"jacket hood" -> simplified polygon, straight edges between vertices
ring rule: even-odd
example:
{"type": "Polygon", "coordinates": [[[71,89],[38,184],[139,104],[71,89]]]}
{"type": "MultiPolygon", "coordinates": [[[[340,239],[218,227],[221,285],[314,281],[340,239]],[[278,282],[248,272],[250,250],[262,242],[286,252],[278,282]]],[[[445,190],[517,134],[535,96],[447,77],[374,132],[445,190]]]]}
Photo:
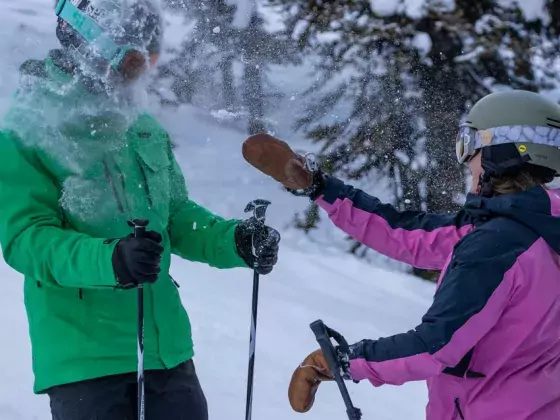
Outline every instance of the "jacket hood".
{"type": "Polygon", "coordinates": [[[465,211],[478,220],[486,220],[497,217],[506,217],[526,226],[532,230],[546,241],[556,252],[560,255],[560,189],[549,190],[541,186],[538,186],[518,193],[502,195],[497,197],[487,198],[472,194],[468,194],[464,207],[465,211]]]}

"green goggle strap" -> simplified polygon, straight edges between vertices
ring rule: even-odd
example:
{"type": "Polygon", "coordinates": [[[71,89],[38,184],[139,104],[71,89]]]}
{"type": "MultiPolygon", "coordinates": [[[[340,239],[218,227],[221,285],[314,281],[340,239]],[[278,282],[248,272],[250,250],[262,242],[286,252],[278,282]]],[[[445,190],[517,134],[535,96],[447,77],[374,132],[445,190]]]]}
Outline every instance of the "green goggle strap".
{"type": "Polygon", "coordinates": [[[95,45],[104,59],[110,61],[112,67],[118,70],[121,61],[127,53],[135,48],[129,45],[125,46],[119,46],[105,33],[104,29],[91,18],[82,12],[73,4],[69,1],[65,0],[59,0],[55,9],[55,14],[66,22],[71,26],[87,41],[95,45]]]}

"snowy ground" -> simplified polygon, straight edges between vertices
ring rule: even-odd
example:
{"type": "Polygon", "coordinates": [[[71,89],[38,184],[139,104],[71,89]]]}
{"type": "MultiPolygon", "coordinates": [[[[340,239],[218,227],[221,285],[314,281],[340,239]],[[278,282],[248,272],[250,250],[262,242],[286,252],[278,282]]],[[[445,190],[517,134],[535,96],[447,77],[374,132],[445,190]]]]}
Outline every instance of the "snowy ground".
{"type": "MultiPolygon", "coordinates": [[[[287,399],[287,389],[292,371],[308,353],[317,347],[308,324],[319,318],[340,331],[352,342],[365,337],[385,336],[412,328],[429,304],[433,288],[417,281],[349,259],[335,250],[317,249],[293,242],[282,248],[281,260],[276,271],[262,280],[258,321],[254,402],[254,418],[271,420],[300,419],[341,420],[345,418],[344,408],[335,384],[324,384],[319,391],[315,408],[305,416],[291,412],[287,399]]],[[[243,419],[244,408],[251,296],[251,273],[244,270],[216,271],[201,265],[175,260],[172,268],[174,277],[181,283],[182,296],[192,318],[198,371],[209,402],[211,419],[243,419]]],[[[32,379],[29,343],[21,289],[21,277],[2,265],[0,269],[3,285],[0,300],[0,315],[4,320],[2,334],[4,338],[0,368],[2,383],[0,387],[0,417],[4,420],[49,420],[48,399],[31,394],[32,379]]],[[[367,383],[349,386],[355,404],[363,410],[364,419],[388,420],[423,419],[426,394],[424,383],[413,383],[400,387],[373,388],[367,383]]]]}
{"type": "MultiPolygon", "coordinates": [[[[272,420],[301,419],[341,420],[345,418],[344,408],[335,384],[326,384],[320,389],[315,407],[308,415],[292,413],[287,400],[287,388],[293,370],[308,353],[317,347],[308,324],[319,318],[343,333],[350,342],[402,332],[415,326],[431,301],[434,286],[403,275],[362,263],[340,253],[337,248],[324,246],[334,238],[341,238],[334,229],[325,229],[321,241],[313,243],[288,229],[287,224],[295,211],[302,211],[307,204],[305,200],[282,192],[275,183],[262,177],[244,162],[239,151],[245,135],[240,131],[222,126],[209,114],[186,107],[174,113],[159,112],[161,118],[179,144],[177,155],[185,173],[192,198],[225,217],[244,217],[243,208],[249,200],[259,197],[273,200],[269,215],[269,222],[280,229],[283,237],[280,261],[276,270],[262,280],[257,335],[254,405],[254,418],[272,420]]],[[[209,402],[211,419],[243,419],[244,410],[251,297],[251,273],[246,270],[217,271],[205,266],[175,259],[172,266],[173,274],[181,285],[181,293],[192,320],[198,371],[209,402]]],[[[23,301],[21,276],[0,261],[2,289],[0,296],[0,318],[4,320],[1,332],[3,338],[0,353],[0,420],[49,420],[48,398],[33,395],[29,341],[23,301]]],[[[4,58],[0,64],[0,112],[5,110],[17,78],[15,71],[20,62],[29,57],[40,58],[47,48],[56,46],[52,31],[55,22],[50,3],[37,0],[0,1],[3,12],[0,16],[0,55],[4,58]]],[[[368,383],[349,386],[356,405],[363,409],[364,419],[388,420],[423,419],[427,396],[424,383],[414,383],[399,387],[372,388],[368,383]]],[[[278,121],[289,119],[293,109],[284,107],[272,117],[278,121]]],[[[287,81],[295,79],[285,72],[276,76],[287,81]]],[[[289,129],[280,127],[279,135],[286,135],[289,129]]]]}

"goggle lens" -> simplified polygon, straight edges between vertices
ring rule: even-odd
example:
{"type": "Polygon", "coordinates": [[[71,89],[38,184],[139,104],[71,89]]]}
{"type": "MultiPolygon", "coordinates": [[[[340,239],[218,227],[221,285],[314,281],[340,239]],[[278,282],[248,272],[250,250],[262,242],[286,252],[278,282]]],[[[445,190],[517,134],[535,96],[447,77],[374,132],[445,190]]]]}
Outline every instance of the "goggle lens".
{"type": "Polygon", "coordinates": [[[477,133],[477,130],[471,127],[463,126],[460,130],[456,138],[456,156],[459,163],[463,164],[467,162],[476,154],[475,145],[475,141],[477,133]]]}

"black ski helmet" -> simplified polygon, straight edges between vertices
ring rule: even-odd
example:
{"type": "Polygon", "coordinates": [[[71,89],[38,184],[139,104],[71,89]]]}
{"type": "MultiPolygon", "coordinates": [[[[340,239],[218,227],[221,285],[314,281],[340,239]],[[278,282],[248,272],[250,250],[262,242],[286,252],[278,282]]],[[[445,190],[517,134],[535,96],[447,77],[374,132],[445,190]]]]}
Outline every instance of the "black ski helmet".
{"type": "Polygon", "coordinates": [[[512,175],[525,168],[537,171],[548,183],[560,174],[560,106],[541,94],[523,90],[507,90],[490,94],[481,99],[472,107],[460,129],[456,142],[457,159],[461,163],[467,162],[479,152],[482,154],[481,159],[484,176],[480,181],[483,195],[490,195],[490,177],[498,178],[507,175],[512,175]]]}
{"type": "Polygon", "coordinates": [[[157,6],[150,0],[59,0],[54,11],[58,17],[56,35],[63,47],[80,51],[86,50],[89,55],[95,54],[100,59],[108,63],[114,70],[126,77],[134,78],[134,71],[147,64],[148,56],[159,55],[163,31],[162,20],[157,6]]]}

